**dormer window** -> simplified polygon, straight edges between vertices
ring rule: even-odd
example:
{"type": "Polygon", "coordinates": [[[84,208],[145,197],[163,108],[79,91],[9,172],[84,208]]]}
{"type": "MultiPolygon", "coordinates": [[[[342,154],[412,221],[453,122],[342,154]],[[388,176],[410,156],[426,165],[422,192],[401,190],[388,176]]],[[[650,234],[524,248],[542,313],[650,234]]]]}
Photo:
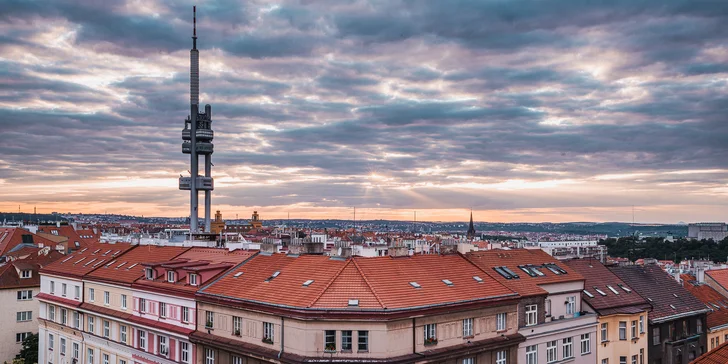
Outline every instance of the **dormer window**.
{"type": "Polygon", "coordinates": [[[154,270],[151,268],[147,268],[145,269],[146,279],[149,280],[154,280],[154,270]]]}
{"type": "Polygon", "coordinates": [[[20,278],[31,278],[32,275],[32,271],[30,270],[22,270],[21,273],[20,278]]]}
{"type": "Polygon", "coordinates": [[[189,284],[193,286],[197,286],[198,284],[198,279],[197,274],[192,273],[192,274],[189,275],[189,284]]]}
{"type": "Polygon", "coordinates": [[[174,283],[175,281],[175,275],[174,271],[168,271],[167,274],[167,281],[171,283],[174,283]]]}

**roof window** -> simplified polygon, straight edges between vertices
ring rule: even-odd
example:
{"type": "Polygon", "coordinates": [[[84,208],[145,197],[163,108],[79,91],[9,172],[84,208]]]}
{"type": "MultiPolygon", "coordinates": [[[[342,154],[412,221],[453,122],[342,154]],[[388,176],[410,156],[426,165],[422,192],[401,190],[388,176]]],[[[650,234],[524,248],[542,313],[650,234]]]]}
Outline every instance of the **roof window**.
{"type": "Polygon", "coordinates": [[[116,260],[114,260],[105,265],[105,268],[108,268],[116,262],[116,260]]]}
{"type": "Polygon", "coordinates": [[[307,287],[311,285],[314,281],[315,280],[309,280],[305,281],[302,285],[303,287],[307,287]]]}
{"type": "Polygon", "coordinates": [[[619,295],[619,292],[611,286],[609,285],[607,285],[607,288],[612,291],[615,295],[619,295]]]}
{"type": "Polygon", "coordinates": [[[519,276],[506,267],[502,266],[498,267],[494,267],[493,269],[502,276],[507,279],[517,279],[520,277],[519,276]]]}
{"type": "Polygon", "coordinates": [[[132,264],[131,266],[127,267],[127,270],[129,270],[133,268],[139,264],[137,263],[132,264]]]}
{"type": "Polygon", "coordinates": [[[64,263],[72,259],[73,257],[74,256],[69,256],[69,257],[65,259],[60,263],[64,263]]]}
{"type": "Polygon", "coordinates": [[[245,272],[239,272],[235,274],[234,277],[235,278],[237,278],[243,274],[245,272]]]}
{"type": "Polygon", "coordinates": [[[94,259],[93,259],[89,261],[84,264],[84,267],[87,266],[97,260],[95,257],[94,259]]]}
{"type": "Polygon", "coordinates": [[[84,257],[80,259],[73,264],[75,265],[81,262],[87,258],[85,257],[84,257]]]}
{"type": "Polygon", "coordinates": [[[601,290],[595,286],[593,287],[596,292],[603,296],[606,296],[606,293],[601,290]]]}
{"type": "Polygon", "coordinates": [[[620,283],[620,284],[617,285],[625,291],[625,292],[630,293],[632,292],[632,290],[626,286],[620,283]]]}
{"type": "Polygon", "coordinates": [[[349,299],[348,302],[348,306],[359,306],[359,300],[357,299],[349,299]]]}
{"type": "Polygon", "coordinates": [[[280,275],[280,271],[275,271],[270,277],[266,279],[266,282],[270,281],[279,276],[280,275]]]}
{"type": "Polygon", "coordinates": [[[118,269],[125,265],[127,262],[124,262],[120,264],[115,268],[118,269]]]}
{"type": "Polygon", "coordinates": [[[670,304],[669,306],[673,309],[676,310],[676,307],[674,305],[670,304]]]}
{"type": "Polygon", "coordinates": [[[147,280],[154,280],[154,272],[152,268],[146,268],[145,271],[145,275],[147,280]]]}
{"type": "Polygon", "coordinates": [[[588,290],[583,290],[583,293],[589,297],[592,298],[594,298],[594,295],[587,291],[588,290]]]}
{"type": "Polygon", "coordinates": [[[421,288],[421,285],[416,282],[409,282],[409,284],[413,287],[417,289],[421,288]]]}
{"type": "Polygon", "coordinates": [[[98,254],[96,253],[100,252],[101,249],[99,249],[95,250],[92,254],[98,254]]]}
{"type": "Polygon", "coordinates": [[[555,264],[554,263],[551,263],[543,265],[553,273],[557,275],[566,274],[567,274],[567,272],[555,264]]]}
{"type": "Polygon", "coordinates": [[[478,283],[483,283],[483,279],[481,277],[477,276],[473,276],[473,279],[478,283]]]}
{"type": "Polygon", "coordinates": [[[672,295],[676,298],[678,298],[678,295],[674,293],[672,295]]]}
{"type": "Polygon", "coordinates": [[[453,282],[447,279],[444,279],[441,281],[449,287],[453,287],[454,286],[453,282]]]}

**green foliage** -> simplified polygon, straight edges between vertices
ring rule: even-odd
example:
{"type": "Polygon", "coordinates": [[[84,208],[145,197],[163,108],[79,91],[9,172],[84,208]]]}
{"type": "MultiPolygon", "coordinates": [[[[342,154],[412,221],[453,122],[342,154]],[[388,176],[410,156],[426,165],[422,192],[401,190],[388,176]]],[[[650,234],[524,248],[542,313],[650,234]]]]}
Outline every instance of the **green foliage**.
{"type": "Polygon", "coordinates": [[[22,344],[22,348],[20,352],[17,356],[18,359],[23,359],[24,363],[31,364],[38,363],[38,334],[31,334],[24,340],[22,344]]]}
{"type": "Polygon", "coordinates": [[[709,259],[715,262],[725,262],[728,258],[728,238],[716,243],[712,240],[696,240],[678,239],[672,242],[666,241],[662,238],[647,238],[640,240],[634,237],[622,237],[618,239],[611,238],[599,241],[599,244],[607,246],[609,255],[613,257],[619,257],[628,258],[632,261],[643,258],[653,258],[661,260],[672,260],[676,262],[685,259],[709,259]]]}

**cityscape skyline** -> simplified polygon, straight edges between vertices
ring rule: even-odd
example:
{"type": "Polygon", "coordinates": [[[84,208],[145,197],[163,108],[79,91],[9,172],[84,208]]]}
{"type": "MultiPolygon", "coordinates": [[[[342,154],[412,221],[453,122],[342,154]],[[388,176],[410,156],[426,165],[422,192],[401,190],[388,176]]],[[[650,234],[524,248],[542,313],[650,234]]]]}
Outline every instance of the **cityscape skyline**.
{"type": "MultiPolygon", "coordinates": [[[[454,12],[436,3],[412,8],[401,2],[340,4],[252,3],[243,7],[209,2],[200,8],[198,26],[205,39],[202,43],[202,99],[216,105],[216,190],[211,205],[229,217],[258,211],[267,218],[349,218],[355,205],[360,219],[409,219],[415,210],[422,221],[465,221],[471,208],[477,221],[626,221],[667,223],[724,220],[722,208],[728,201],[724,113],[728,49],[725,44],[727,7],[690,5],[685,1],[588,5],[552,0],[552,7],[535,12],[525,2],[495,3],[461,1],[454,12]]],[[[0,41],[3,88],[0,99],[4,142],[0,147],[0,185],[4,191],[0,211],[73,211],[158,216],[185,216],[187,194],[177,191],[177,176],[187,174],[187,161],[179,155],[179,120],[185,116],[190,19],[184,18],[186,4],[113,2],[105,3],[10,3],[0,20],[5,36],[0,41]]]]}

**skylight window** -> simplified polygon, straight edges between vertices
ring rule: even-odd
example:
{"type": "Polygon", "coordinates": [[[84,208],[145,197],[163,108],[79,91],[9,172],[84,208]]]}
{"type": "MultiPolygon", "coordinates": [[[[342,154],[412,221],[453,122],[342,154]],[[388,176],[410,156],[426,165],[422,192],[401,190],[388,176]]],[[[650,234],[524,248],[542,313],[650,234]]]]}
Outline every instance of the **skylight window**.
{"type": "Polygon", "coordinates": [[[674,305],[670,304],[670,307],[675,310],[676,310],[676,307],[674,305]]]}
{"type": "Polygon", "coordinates": [[[512,270],[505,266],[503,266],[502,269],[511,275],[515,278],[518,279],[519,277],[519,275],[512,271],[512,270]]]}
{"type": "Polygon", "coordinates": [[[105,265],[105,268],[108,268],[116,262],[116,260],[114,260],[105,265]]]}
{"type": "Polygon", "coordinates": [[[138,265],[138,263],[134,263],[134,264],[128,267],[127,270],[129,270],[133,268],[138,265]]]}
{"type": "Polygon", "coordinates": [[[74,263],[75,264],[73,265],[78,264],[87,258],[85,257],[84,257],[80,259],[74,263]]]}
{"type": "Polygon", "coordinates": [[[409,282],[409,284],[413,287],[418,289],[421,288],[421,285],[416,282],[409,282]]]}
{"type": "Polygon", "coordinates": [[[64,263],[72,259],[73,257],[74,256],[69,256],[69,257],[63,260],[62,263],[64,263]]]}
{"type": "Polygon", "coordinates": [[[349,299],[348,302],[348,306],[359,306],[359,300],[357,299],[349,299]]]}
{"type": "Polygon", "coordinates": [[[442,282],[448,286],[450,287],[454,286],[453,282],[447,279],[443,279],[442,282]]]}
{"type": "Polygon", "coordinates": [[[89,248],[82,248],[84,249],[80,250],[80,253],[86,252],[85,251],[89,248]]]}
{"type": "Polygon", "coordinates": [[[273,273],[270,277],[265,280],[267,282],[268,282],[272,280],[280,275],[280,271],[277,271],[273,273]]]}
{"type": "Polygon", "coordinates": [[[302,285],[303,287],[307,287],[311,285],[314,281],[315,280],[309,280],[305,281],[302,285]]]}
{"type": "Polygon", "coordinates": [[[633,291],[629,288],[621,284],[618,284],[625,292],[630,293],[633,291]]]}
{"type": "Polygon", "coordinates": [[[235,274],[234,277],[235,278],[237,278],[241,276],[244,272],[239,272],[235,274]]]}
{"type": "Polygon", "coordinates": [[[102,249],[98,249],[96,250],[91,254],[96,254],[102,249]]]}
{"type": "Polygon", "coordinates": [[[653,300],[652,299],[648,297],[647,299],[649,302],[653,302],[653,300]]]}
{"type": "Polygon", "coordinates": [[[595,286],[596,287],[593,287],[596,292],[603,296],[606,296],[606,293],[601,290],[595,286]]]}
{"type": "Polygon", "coordinates": [[[102,254],[105,256],[111,252],[113,250],[109,250],[104,253],[102,254]]]}
{"type": "Polygon", "coordinates": [[[678,295],[674,293],[673,292],[673,296],[676,298],[678,298],[678,295]]]}
{"type": "Polygon", "coordinates": [[[483,283],[483,279],[481,277],[477,276],[473,276],[473,279],[478,283],[483,283]]]}
{"type": "Polygon", "coordinates": [[[619,295],[619,292],[611,286],[609,285],[607,285],[607,288],[612,291],[615,295],[619,295]]]}
{"type": "Polygon", "coordinates": [[[87,266],[97,260],[95,257],[94,259],[93,259],[89,261],[84,264],[84,267],[87,266]]]}
{"type": "Polygon", "coordinates": [[[567,274],[567,272],[561,268],[556,265],[552,263],[548,264],[545,264],[545,267],[548,269],[553,273],[557,275],[566,274],[567,274]]]}
{"type": "Polygon", "coordinates": [[[511,270],[506,267],[494,267],[493,269],[506,279],[517,279],[520,277],[514,273],[513,274],[511,270]]]}
{"type": "Polygon", "coordinates": [[[527,274],[532,277],[536,277],[536,273],[532,271],[532,267],[520,265],[519,268],[527,274]]]}
{"type": "Polygon", "coordinates": [[[104,264],[102,263],[106,260],[100,260],[91,267],[95,267],[94,268],[96,267],[102,264],[104,264]]]}
{"type": "Polygon", "coordinates": [[[593,298],[594,298],[594,295],[587,291],[588,290],[583,290],[583,293],[587,295],[588,297],[593,298]]]}
{"type": "Polygon", "coordinates": [[[120,264],[115,268],[118,269],[125,265],[126,264],[128,263],[126,262],[124,262],[120,264]]]}

